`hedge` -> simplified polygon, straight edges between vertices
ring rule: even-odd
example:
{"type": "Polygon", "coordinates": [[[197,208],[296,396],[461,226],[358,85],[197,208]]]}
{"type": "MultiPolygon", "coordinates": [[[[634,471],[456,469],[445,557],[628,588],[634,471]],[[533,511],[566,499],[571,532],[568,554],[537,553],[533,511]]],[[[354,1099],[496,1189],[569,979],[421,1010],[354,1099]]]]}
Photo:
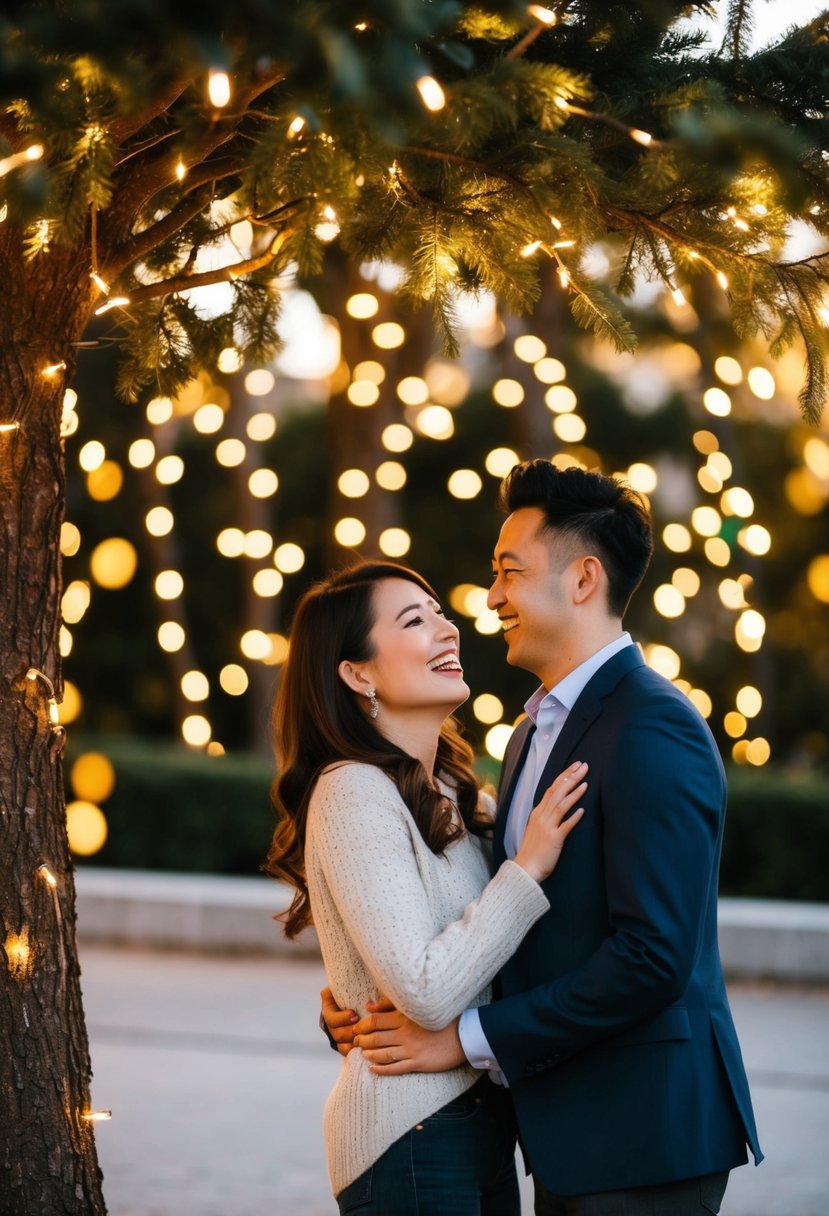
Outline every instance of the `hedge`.
{"type": "MultiPolygon", "coordinates": [[[[257,875],[269,845],[276,818],[267,792],[275,770],[265,757],[243,754],[214,757],[169,745],[111,737],[75,741],[66,766],[83,750],[99,750],[108,756],[116,769],[116,787],[102,807],[109,825],[109,837],[100,852],[82,862],[115,867],[257,875]]],[[[729,804],[721,871],[721,894],[829,902],[829,779],[821,776],[798,776],[766,766],[762,769],[732,768],[729,773],[729,804]]],[[[481,765],[482,776],[492,777],[492,766],[485,760],[481,765]]]]}

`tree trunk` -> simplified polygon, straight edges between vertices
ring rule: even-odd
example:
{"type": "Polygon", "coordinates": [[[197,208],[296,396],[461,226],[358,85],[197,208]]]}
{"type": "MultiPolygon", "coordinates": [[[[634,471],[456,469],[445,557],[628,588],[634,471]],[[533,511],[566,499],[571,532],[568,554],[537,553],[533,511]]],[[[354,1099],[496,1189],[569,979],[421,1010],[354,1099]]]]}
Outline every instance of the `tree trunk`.
{"type": "Polygon", "coordinates": [[[4,233],[0,263],[6,305],[0,318],[0,424],[18,423],[18,429],[0,431],[0,816],[0,966],[5,973],[0,984],[0,1211],[6,1216],[97,1216],[105,1212],[89,1105],[90,1058],[82,1008],[75,934],[75,893],[65,825],[61,729],[53,729],[49,702],[62,694],[59,647],[61,577],[59,539],[64,507],[64,467],[60,428],[64,388],[74,369],[74,351],[89,311],[88,281],[77,272],[78,250],[51,250],[25,265],[4,233]],[[42,369],[62,361],[68,366],[48,377],[42,369]],[[30,668],[43,673],[27,679],[30,668]]]}

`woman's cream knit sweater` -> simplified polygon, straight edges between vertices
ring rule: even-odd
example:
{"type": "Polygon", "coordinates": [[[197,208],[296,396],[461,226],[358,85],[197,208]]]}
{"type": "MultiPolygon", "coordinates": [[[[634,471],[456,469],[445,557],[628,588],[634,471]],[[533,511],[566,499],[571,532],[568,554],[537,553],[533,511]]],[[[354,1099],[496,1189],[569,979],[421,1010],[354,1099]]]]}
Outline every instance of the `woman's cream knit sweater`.
{"type": "MultiPolygon", "coordinates": [[[[331,989],[339,1005],[364,1013],[366,1001],[385,995],[411,1018],[428,1029],[440,1029],[468,1007],[488,1002],[489,982],[549,905],[539,885],[517,864],[507,860],[492,879],[487,844],[468,834],[451,843],[441,858],[428,849],[392,779],[376,766],[346,762],[323,773],[312,792],[309,807],[305,856],[312,912],[331,989]]],[[[370,1072],[360,1049],[355,1049],[344,1059],[338,1080],[326,1103],[324,1121],[330,1181],[335,1195],[360,1175],[402,1134],[470,1087],[481,1074],[467,1065],[444,1073],[381,1077],[370,1072]]]]}

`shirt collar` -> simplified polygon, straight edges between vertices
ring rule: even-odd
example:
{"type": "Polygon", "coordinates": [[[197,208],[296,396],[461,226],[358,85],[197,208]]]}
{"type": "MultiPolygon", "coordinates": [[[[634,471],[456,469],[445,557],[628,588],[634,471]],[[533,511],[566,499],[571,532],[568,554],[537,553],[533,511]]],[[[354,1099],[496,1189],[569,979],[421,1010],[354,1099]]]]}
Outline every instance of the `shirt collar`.
{"type": "Polygon", "coordinates": [[[548,705],[559,704],[569,712],[592,676],[614,655],[633,643],[629,633],[623,632],[621,636],[599,650],[570,672],[549,691],[542,685],[535,691],[525,704],[525,710],[533,723],[537,724],[538,715],[543,703],[548,705]]]}

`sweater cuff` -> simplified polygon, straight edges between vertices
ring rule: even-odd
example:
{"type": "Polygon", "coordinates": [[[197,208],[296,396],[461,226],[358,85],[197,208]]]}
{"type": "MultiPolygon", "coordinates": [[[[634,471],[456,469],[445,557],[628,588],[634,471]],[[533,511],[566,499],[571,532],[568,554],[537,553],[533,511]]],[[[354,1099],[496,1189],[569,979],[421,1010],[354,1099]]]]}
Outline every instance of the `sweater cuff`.
{"type": "Polygon", "coordinates": [[[550,904],[540,885],[530,876],[524,868],[512,860],[505,860],[499,869],[497,879],[505,884],[522,909],[537,919],[549,909],[550,904]]]}

